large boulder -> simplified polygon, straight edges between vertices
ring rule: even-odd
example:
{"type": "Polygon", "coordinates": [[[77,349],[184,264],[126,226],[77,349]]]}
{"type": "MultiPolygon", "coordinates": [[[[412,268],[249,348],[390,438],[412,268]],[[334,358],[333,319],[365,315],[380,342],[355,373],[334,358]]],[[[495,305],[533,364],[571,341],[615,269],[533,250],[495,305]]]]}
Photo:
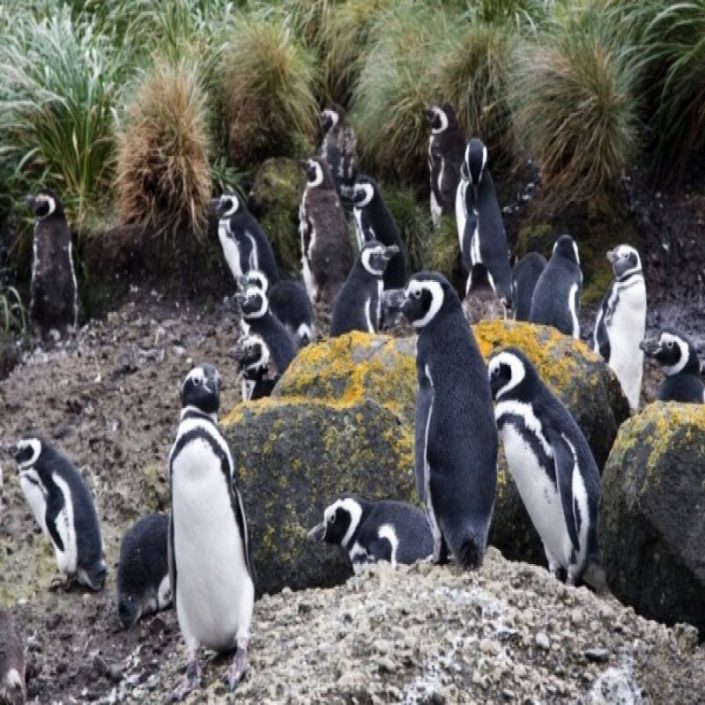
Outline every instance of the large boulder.
{"type": "Polygon", "coordinates": [[[604,471],[599,533],[608,585],[619,599],[635,608],[641,615],[670,624],[689,621],[705,636],[705,562],[702,557],[705,537],[705,406],[655,402],[622,426],[604,471]]]}

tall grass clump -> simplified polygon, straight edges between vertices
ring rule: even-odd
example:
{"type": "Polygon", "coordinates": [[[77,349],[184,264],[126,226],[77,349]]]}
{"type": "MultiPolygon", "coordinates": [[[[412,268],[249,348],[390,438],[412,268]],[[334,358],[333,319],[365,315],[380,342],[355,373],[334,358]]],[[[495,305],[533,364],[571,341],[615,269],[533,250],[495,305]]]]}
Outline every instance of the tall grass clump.
{"type": "Polygon", "coordinates": [[[210,167],[208,158],[209,146],[205,100],[195,68],[188,62],[173,64],[158,60],[143,77],[129,106],[119,137],[116,181],[120,216],[125,223],[136,224],[177,241],[192,234],[199,238],[205,233],[211,192],[210,167]]]}
{"type": "Polygon", "coordinates": [[[530,152],[536,159],[543,179],[545,198],[549,201],[584,199],[608,187],[630,163],[638,145],[638,105],[635,94],[637,76],[626,49],[610,34],[609,24],[599,12],[588,9],[569,16],[536,43],[519,53],[517,71],[514,79],[515,124],[530,152]]]}
{"type": "Polygon", "coordinates": [[[270,156],[299,156],[311,150],[317,127],[317,95],[318,75],[312,53],[299,44],[289,26],[277,15],[266,16],[257,15],[240,17],[222,54],[221,87],[228,130],[229,157],[238,165],[253,165],[270,156]]]}

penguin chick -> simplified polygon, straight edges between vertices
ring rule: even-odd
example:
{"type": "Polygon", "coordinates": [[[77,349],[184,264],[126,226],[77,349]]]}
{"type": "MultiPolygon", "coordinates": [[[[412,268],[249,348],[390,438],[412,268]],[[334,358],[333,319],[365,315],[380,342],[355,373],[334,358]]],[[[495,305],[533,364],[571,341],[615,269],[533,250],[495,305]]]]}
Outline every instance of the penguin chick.
{"type": "Polygon", "coordinates": [[[530,252],[515,264],[512,271],[512,297],[514,317],[518,321],[529,321],[533,293],[537,282],[547,263],[544,256],[535,252],[530,252]]]}
{"type": "Polygon", "coordinates": [[[262,337],[254,334],[247,334],[241,338],[233,352],[238,364],[239,371],[242,376],[241,389],[243,401],[256,400],[270,395],[279,377],[273,377],[270,368],[270,354],[269,349],[262,337]]]}
{"type": "Polygon", "coordinates": [[[26,664],[22,640],[13,618],[8,610],[0,608],[0,702],[10,705],[24,705],[26,701],[26,664]]]}
{"type": "Polygon", "coordinates": [[[422,512],[411,504],[395,501],[369,501],[351,496],[343,496],[324,509],[323,521],[312,529],[308,534],[309,541],[321,541],[340,546],[347,551],[354,571],[358,575],[363,564],[381,561],[389,562],[394,566],[401,564],[410,564],[430,557],[433,550],[433,540],[428,520],[422,512]]]}
{"type": "Polygon", "coordinates": [[[471,286],[462,303],[463,313],[470,324],[474,325],[484,320],[488,321],[506,318],[506,308],[504,304],[498,297],[491,284],[489,274],[484,264],[478,263],[468,280],[471,286]]]}
{"type": "Polygon", "coordinates": [[[640,343],[640,347],[648,357],[655,359],[661,366],[666,376],[657,396],[658,400],[692,403],[705,403],[705,385],[700,374],[701,368],[700,362],[694,346],[688,337],[672,328],[663,328],[656,340],[645,340],[640,343]]]}
{"type": "Polygon", "coordinates": [[[319,115],[320,123],[324,134],[318,155],[328,164],[339,197],[345,201],[351,201],[353,193],[353,187],[358,169],[357,141],[353,128],[347,125],[345,113],[339,105],[333,104],[322,111],[319,115]]]}
{"type": "Polygon", "coordinates": [[[357,330],[372,333],[378,332],[381,322],[381,312],[384,272],[390,261],[398,252],[397,246],[393,245],[387,247],[376,241],[370,241],[365,244],[336,301],[330,325],[330,337],[336,337],[357,330]]]}
{"type": "Polygon", "coordinates": [[[27,197],[26,202],[31,209],[35,218],[29,315],[31,321],[45,341],[54,335],[63,335],[69,327],[75,327],[77,323],[78,311],[77,283],[73,261],[71,236],[62,202],[52,190],[44,190],[33,196],[27,197]]]}
{"type": "Polygon", "coordinates": [[[97,514],[89,491],[82,477],[72,462],[42,438],[34,434],[25,434],[17,443],[8,449],[17,464],[21,488],[36,520],[43,532],[51,540],[61,577],[61,583],[67,591],[75,580],[95,591],[102,590],[106,574],[101,535],[97,514]]]}
{"type": "Polygon", "coordinates": [[[168,571],[168,530],[169,520],[167,515],[156,513],[142,517],[125,533],[121,543],[117,576],[117,607],[119,620],[126,629],[132,627],[142,616],[165,609],[171,602],[171,595],[168,571]]]}

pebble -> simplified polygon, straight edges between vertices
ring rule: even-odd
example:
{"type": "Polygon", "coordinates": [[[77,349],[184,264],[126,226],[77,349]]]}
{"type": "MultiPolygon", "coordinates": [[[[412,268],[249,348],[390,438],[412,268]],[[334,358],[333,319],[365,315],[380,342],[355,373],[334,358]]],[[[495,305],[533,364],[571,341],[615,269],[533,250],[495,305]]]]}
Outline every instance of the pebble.
{"type": "Polygon", "coordinates": [[[596,648],[589,648],[584,650],[583,654],[588,661],[598,663],[606,663],[609,659],[609,651],[604,648],[596,648]]]}
{"type": "Polygon", "coordinates": [[[538,648],[545,650],[550,650],[550,642],[549,638],[545,632],[540,631],[535,634],[535,643],[538,648]]]}

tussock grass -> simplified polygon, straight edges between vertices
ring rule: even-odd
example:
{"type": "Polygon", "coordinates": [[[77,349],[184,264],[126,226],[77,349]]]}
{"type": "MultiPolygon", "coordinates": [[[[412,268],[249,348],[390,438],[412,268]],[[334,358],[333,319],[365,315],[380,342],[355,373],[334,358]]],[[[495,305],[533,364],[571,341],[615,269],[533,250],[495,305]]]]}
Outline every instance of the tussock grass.
{"type": "Polygon", "coordinates": [[[205,232],[211,192],[210,169],[208,158],[209,143],[204,95],[199,84],[197,72],[189,63],[170,64],[160,60],[145,74],[127,111],[126,120],[119,137],[116,181],[120,216],[125,223],[140,225],[176,239],[192,234],[200,238],[205,232]]]}

